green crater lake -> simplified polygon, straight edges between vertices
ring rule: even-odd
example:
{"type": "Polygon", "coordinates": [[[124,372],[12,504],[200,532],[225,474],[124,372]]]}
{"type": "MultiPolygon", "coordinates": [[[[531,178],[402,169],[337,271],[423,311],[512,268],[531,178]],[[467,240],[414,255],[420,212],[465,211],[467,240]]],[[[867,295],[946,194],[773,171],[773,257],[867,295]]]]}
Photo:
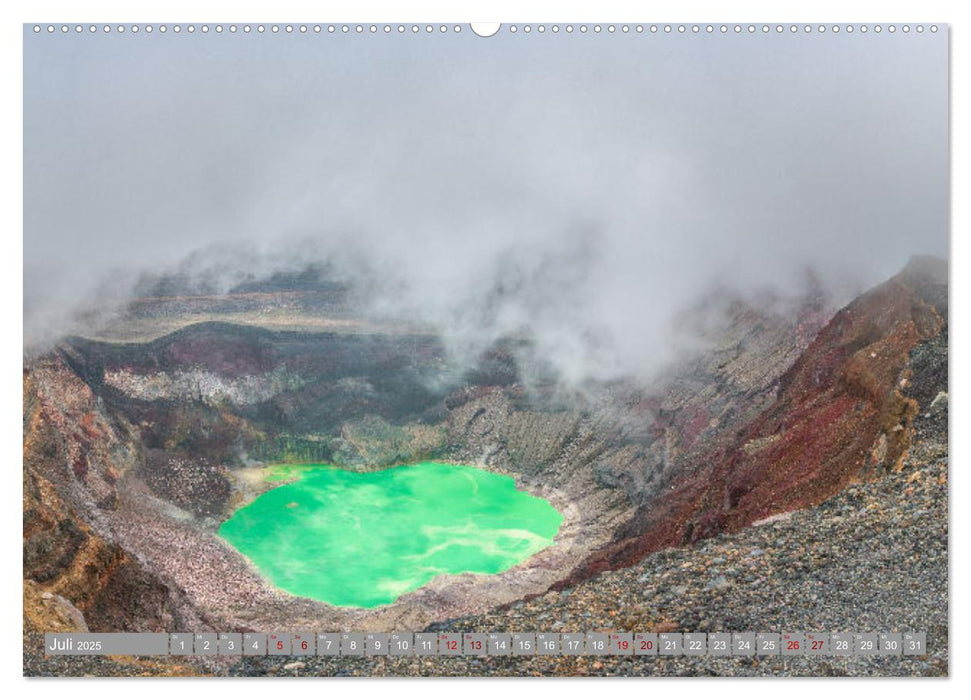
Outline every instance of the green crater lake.
{"type": "Polygon", "coordinates": [[[271,468],[268,480],[297,479],[268,491],[237,511],[219,527],[219,535],[251,560],[262,575],[283,591],[335,605],[368,608],[389,604],[403,594],[418,589],[439,574],[473,573],[494,574],[508,569],[551,544],[564,518],[545,500],[516,489],[514,479],[472,467],[426,462],[367,473],[352,472],[325,465],[271,468]]]}

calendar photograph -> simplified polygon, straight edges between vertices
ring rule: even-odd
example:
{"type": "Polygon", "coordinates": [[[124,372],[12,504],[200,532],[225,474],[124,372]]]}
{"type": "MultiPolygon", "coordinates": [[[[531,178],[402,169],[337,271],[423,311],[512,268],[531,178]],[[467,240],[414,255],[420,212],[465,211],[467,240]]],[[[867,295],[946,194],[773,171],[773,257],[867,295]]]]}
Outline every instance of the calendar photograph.
{"type": "Polygon", "coordinates": [[[28,23],[23,26],[23,673],[27,677],[947,677],[949,673],[949,26],[945,23],[225,23],[28,23]]]}

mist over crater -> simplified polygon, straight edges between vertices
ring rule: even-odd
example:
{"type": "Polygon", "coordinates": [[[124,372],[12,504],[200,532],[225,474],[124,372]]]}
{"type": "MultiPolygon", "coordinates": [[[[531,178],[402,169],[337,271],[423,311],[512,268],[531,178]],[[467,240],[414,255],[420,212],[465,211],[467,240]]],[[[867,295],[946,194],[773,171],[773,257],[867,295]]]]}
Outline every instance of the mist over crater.
{"type": "Polygon", "coordinates": [[[37,41],[25,46],[25,337],[29,346],[97,325],[144,292],[146,276],[180,280],[174,293],[221,294],[280,274],[347,288],[357,316],[429,327],[446,339],[451,355],[466,364],[501,337],[529,337],[540,363],[548,363],[570,384],[628,376],[651,377],[699,341],[680,321],[685,311],[723,295],[798,300],[815,284],[841,304],[901,269],[913,253],[946,256],[946,77],[930,69],[947,59],[944,37],[923,36],[906,42],[829,36],[760,36],[760,43],[709,40],[703,53],[675,37],[596,36],[560,38],[501,34],[487,40],[450,34],[429,43],[374,36],[364,59],[353,58],[352,37],[295,37],[276,49],[234,42],[199,36],[189,43],[167,35],[129,44],[119,36],[62,37],[36,61],[37,41]],[[767,47],[783,54],[786,71],[764,58],[767,47]],[[70,54],[71,73],[53,69],[70,54]]]}

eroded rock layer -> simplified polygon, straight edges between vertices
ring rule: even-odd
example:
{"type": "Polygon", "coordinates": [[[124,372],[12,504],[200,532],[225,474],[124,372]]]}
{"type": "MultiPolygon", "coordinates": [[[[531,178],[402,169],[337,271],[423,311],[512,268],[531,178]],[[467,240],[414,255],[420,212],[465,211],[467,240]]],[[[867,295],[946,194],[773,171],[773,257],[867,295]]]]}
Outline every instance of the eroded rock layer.
{"type": "Polygon", "coordinates": [[[946,390],[946,351],[930,371],[920,364],[920,385],[913,388],[911,355],[923,344],[946,342],[947,295],[945,266],[919,258],[894,278],[863,295],[836,313],[774,387],[775,398],[765,409],[726,440],[713,440],[669,482],[663,499],[651,499],[625,527],[619,542],[591,557],[573,580],[579,580],[596,571],[631,565],[648,552],[735,530],[772,515],[818,504],[851,483],[885,470],[898,470],[911,445],[914,415],[922,408],[915,396],[929,397],[946,390]]]}

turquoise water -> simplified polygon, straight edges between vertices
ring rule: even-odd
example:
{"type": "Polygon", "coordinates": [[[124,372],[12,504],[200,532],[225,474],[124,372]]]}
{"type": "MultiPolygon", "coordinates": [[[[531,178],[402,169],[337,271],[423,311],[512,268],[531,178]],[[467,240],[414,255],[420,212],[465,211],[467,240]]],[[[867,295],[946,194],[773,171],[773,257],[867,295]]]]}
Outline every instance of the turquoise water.
{"type": "Polygon", "coordinates": [[[513,478],[466,466],[427,462],[374,472],[356,473],[324,465],[276,468],[269,479],[298,478],[266,493],[233,514],[219,529],[219,534],[252,561],[262,575],[287,592],[341,606],[369,608],[389,604],[403,594],[418,589],[438,574],[470,572],[490,574],[504,571],[552,544],[563,518],[547,501],[516,489],[513,478]]]}

